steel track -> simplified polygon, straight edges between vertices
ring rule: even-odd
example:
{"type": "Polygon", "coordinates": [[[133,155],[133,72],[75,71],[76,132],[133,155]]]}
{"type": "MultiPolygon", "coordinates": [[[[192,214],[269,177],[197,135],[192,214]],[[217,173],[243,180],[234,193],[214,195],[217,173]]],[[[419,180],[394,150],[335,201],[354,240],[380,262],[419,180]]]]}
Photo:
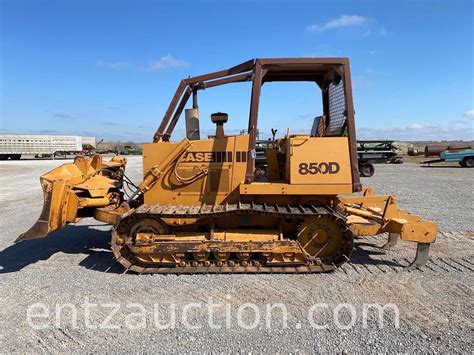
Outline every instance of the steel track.
{"type": "Polygon", "coordinates": [[[191,206],[159,205],[143,205],[127,213],[115,227],[112,233],[112,249],[117,260],[125,269],[138,273],[185,274],[210,273],[312,273],[332,271],[349,259],[353,241],[353,234],[347,227],[344,217],[329,207],[293,205],[282,206],[273,204],[269,205],[262,203],[239,203],[237,204],[191,206]],[[342,256],[338,260],[329,263],[325,261],[331,258],[319,258],[309,259],[304,263],[285,262],[277,264],[265,265],[256,260],[241,260],[234,258],[221,262],[215,261],[197,262],[191,259],[187,259],[180,264],[172,265],[162,265],[154,263],[144,263],[138,260],[128,247],[132,243],[131,236],[126,235],[131,223],[138,219],[187,218],[203,218],[210,219],[238,215],[267,215],[277,218],[292,218],[301,219],[322,215],[329,215],[341,228],[346,245],[340,247],[342,256]]]}

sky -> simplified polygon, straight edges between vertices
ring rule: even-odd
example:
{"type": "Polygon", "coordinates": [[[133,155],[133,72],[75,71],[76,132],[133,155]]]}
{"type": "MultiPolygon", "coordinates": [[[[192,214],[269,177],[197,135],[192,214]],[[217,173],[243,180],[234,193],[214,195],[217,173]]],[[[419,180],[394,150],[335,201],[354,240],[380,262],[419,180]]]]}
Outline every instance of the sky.
{"type": "MultiPolygon", "coordinates": [[[[406,140],[472,140],[474,119],[473,60],[474,2],[470,0],[432,1],[102,1],[52,1],[0,0],[0,133],[30,133],[92,135],[99,139],[144,142],[150,142],[181,79],[226,68],[255,57],[350,57],[358,138],[406,140]]],[[[263,138],[269,137],[271,128],[276,128],[280,137],[289,127],[292,133],[309,133],[314,117],[322,114],[321,96],[313,83],[268,83],[263,86],[259,117],[259,127],[263,138]]],[[[229,113],[229,122],[224,126],[228,134],[247,128],[250,97],[250,83],[238,83],[199,92],[201,131],[203,135],[213,132],[210,114],[219,111],[229,113]]],[[[173,140],[184,137],[184,116],[176,128],[173,140]]]]}

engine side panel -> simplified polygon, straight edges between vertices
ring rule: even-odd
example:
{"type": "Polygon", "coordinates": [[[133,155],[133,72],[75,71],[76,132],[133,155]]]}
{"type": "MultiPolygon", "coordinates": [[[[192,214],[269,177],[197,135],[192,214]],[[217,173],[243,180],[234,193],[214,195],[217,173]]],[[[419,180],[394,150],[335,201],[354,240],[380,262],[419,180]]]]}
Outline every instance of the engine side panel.
{"type": "MultiPolygon", "coordinates": [[[[180,157],[176,166],[172,164],[167,169],[162,179],[146,192],[144,197],[146,204],[181,204],[186,205],[235,203],[239,201],[239,195],[238,186],[244,181],[248,144],[248,135],[242,135],[213,139],[192,141],[192,146],[180,157]]],[[[143,164],[144,174],[155,165],[159,164],[176,147],[177,143],[163,142],[143,144],[143,164]]]]}

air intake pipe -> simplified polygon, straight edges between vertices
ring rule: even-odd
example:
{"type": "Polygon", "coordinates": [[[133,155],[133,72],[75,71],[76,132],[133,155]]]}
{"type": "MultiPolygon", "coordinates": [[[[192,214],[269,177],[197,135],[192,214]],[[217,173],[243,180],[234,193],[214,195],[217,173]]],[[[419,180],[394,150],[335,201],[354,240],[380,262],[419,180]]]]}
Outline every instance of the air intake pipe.
{"type": "Polygon", "coordinates": [[[211,121],[216,124],[216,129],[215,138],[224,138],[224,130],[223,126],[228,120],[228,114],[226,113],[219,112],[211,114],[211,121]]]}

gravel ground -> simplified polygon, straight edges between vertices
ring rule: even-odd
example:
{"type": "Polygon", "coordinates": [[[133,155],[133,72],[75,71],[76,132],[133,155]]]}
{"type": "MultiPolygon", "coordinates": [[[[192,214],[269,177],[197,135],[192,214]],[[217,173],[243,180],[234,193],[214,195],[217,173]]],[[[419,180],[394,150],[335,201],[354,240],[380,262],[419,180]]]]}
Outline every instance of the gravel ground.
{"type": "MultiPolygon", "coordinates": [[[[474,260],[473,251],[474,243],[472,201],[472,190],[466,188],[472,181],[474,170],[455,168],[422,168],[412,164],[376,166],[376,175],[362,182],[374,187],[376,193],[395,193],[402,207],[439,223],[440,230],[437,241],[432,247],[430,263],[422,270],[409,272],[402,269],[414,256],[415,245],[402,242],[389,252],[381,252],[377,247],[384,243],[383,238],[372,237],[357,241],[351,262],[332,274],[296,275],[126,275],[113,259],[109,247],[110,227],[92,220],[69,226],[44,239],[13,244],[15,238],[33,224],[42,209],[42,195],[38,180],[40,174],[58,165],[58,161],[22,161],[0,162],[0,295],[2,303],[0,310],[0,348],[2,352],[122,351],[199,352],[203,351],[282,352],[410,352],[417,351],[440,352],[470,352],[473,347],[473,313],[472,309],[474,260]],[[364,318],[364,309],[368,304],[391,305],[384,314],[382,328],[376,313],[369,310],[364,318]],[[155,322],[168,320],[174,304],[176,311],[176,325],[160,329],[155,322]],[[28,309],[35,311],[32,325],[43,325],[47,329],[33,329],[27,322],[28,309]],[[113,329],[99,327],[115,311],[108,323],[113,329]],[[395,306],[399,313],[399,326],[395,321],[395,306]],[[40,301],[45,308],[31,307],[40,301]],[[284,308],[287,312],[287,323],[283,321],[284,308]],[[256,315],[260,315],[261,322],[255,323],[256,315]],[[77,313],[77,321],[74,325],[74,309],[77,313]],[[274,311],[267,314],[268,308],[274,306],[274,311]],[[41,318],[37,313],[50,312],[41,318]],[[317,325],[328,325],[322,330],[317,325]],[[338,327],[339,322],[348,329],[338,327]],[[352,306],[338,306],[346,303],[352,306]]],[[[127,170],[132,179],[138,180],[141,173],[141,157],[130,157],[127,170]]]]}

